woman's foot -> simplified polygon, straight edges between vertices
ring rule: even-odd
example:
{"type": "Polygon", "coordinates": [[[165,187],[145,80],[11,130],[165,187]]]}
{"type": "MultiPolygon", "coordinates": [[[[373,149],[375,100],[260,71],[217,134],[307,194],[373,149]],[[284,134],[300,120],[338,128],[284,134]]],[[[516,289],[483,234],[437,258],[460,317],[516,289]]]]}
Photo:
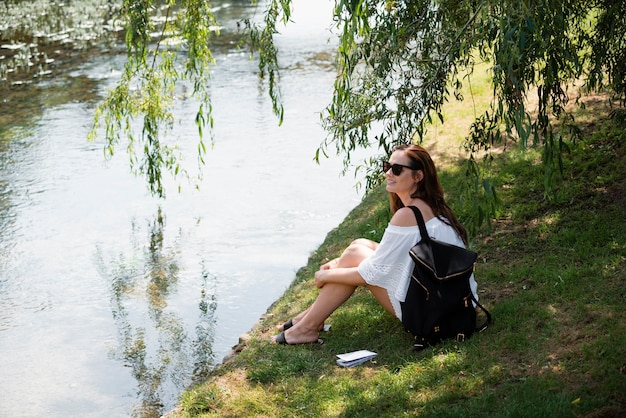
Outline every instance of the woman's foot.
{"type": "Polygon", "coordinates": [[[285,332],[281,332],[281,333],[271,338],[272,342],[283,345],[291,345],[308,344],[319,345],[323,344],[323,340],[322,340],[318,338],[314,340],[310,341],[288,342],[285,335],[285,332]]]}
{"type": "Polygon", "coordinates": [[[277,328],[280,331],[285,331],[292,327],[294,325],[293,320],[294,319],[289,319],[289,320],[281,325],[278,325],[277,328]]]}
{"type": "Polygon", "coordinates": [[[300,344],[320,344],[322,340],[319,340],[319,332],[315,326],[311,327],[306,326],[305,321],[299,321],[298,323],[288,330],[282,332],[271,338],[272,342],[280,344],[287,344],[291,345],[300,344]]]}
{"type": "MultiPolygon", "coordinates": [[[[295,321],[294,323],[294,318],[293,318],[282,324],[277,326],[278,331],[285,331],[293,327],[296,323],[295,321]]],[[[329,324],[323,324],[319,327],[318,331],[327,331],[330,329],[331,325],[329,324]]]]}

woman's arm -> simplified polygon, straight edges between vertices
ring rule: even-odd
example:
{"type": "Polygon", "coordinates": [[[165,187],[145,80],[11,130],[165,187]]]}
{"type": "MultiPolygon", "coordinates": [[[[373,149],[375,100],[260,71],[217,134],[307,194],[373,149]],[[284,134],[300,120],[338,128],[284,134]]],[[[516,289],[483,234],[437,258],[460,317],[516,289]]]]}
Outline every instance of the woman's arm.
{"type": "Polygon", "coordinates": [[[358,271],[358,267],[332,268],[328,268],[324,269],[323,267],[315,273],[315,283],[318,288],[322,288],[327,283],[335,283],[353,286],[365,285],[366,283],[358,271]]]}

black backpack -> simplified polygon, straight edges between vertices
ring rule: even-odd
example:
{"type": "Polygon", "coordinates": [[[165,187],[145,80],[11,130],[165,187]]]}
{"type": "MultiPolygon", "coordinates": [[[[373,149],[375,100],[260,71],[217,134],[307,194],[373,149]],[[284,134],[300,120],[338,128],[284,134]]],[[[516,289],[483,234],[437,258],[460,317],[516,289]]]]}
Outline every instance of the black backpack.
{"type": "Polygon", "coordinates": [[[414,206],[409,206],[413,211],[420,229],[421,239],[410,251],[410,256],[415,263],[405,301],[401,303],[403,325],[415,338],[414,350],[418,351],[447,339],[465,340],[477,331],[483,331],[492,321],[491,315],[475,298],[470,287],[470,278],[474,270],[477,254],[464,248],[432,239],[429,236],[420,210],[414,206]],[[474,304],[486,314],[486,320],[481,326],[477,326],[477,313],[474,304]]]}

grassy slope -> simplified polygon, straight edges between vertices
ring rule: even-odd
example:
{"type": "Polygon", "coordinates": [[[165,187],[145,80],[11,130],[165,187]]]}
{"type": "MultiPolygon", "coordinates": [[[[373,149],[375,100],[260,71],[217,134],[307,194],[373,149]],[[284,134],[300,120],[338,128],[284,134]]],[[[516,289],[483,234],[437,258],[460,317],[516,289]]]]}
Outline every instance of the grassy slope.
{"type": "MultiPolygon", "coordinates": [[[[338,417],[455,416],[625,416],[626,404],[626,129],[607,117],[608,111],[601,101],[589,100],[587,108],[578,118],[585,122],[584,140],[572,146],[563,175],[552,199],[545,198],[540,153],[532,149],[522,153],[514,147],[496,157],[491,173],[499,188],[502,204],[493,232],[476,237],[472,243],[481,256],[477,272],[481,300],[491,311],[496,321],[488,330],[461,344],[449,342],[416,355],[409,351],[411,340],[397,320],[386,314],[363,289],[331,317],[332,330],[322,335],[324,346],[278,346],[269,343],[269,336],[276,333],[274,326],[312,303],[317,293],[311,282],[312,273],[324,260],[336,256],[352,238],[363,236],[379,240],[390,216],[385,191],[378,189],[364,200],[311,256],[308,265],[299,271],[292,287],[272,306],[239,355],[208,376],[207,382],[185,393],[179,410],[172,415],[236,417],[247,416],[334,416],[338,417]],[[335,354],[364,348],[380,353],[376,360],[350,370],[335,366],[335,354]]],[[[462,213],[455,200],[463,175],[456,156],[459,132],[463,132],[476,109],[452,103],[448,109],[450,122],[433,130],[430,141],[425,144],[434,153],[450,203],[462,213]]],[[[473,86],[474,100],[481,101],[481,86],[473,86]]]]}

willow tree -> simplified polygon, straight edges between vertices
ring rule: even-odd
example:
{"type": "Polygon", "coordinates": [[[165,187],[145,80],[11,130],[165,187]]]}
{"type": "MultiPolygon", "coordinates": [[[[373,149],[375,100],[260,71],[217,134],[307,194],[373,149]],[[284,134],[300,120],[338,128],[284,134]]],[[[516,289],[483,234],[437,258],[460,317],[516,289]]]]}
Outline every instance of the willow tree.
{"type": "Polygon", "coordinates": [[[474,226],[489,218],[493,210],[494,187],[487,179],[482,179],[478,155],[489,157],[489,149],[512,136],[524,147],[530,144],[543,147],[543,160],[546,171],[546,191],[550,186],[553,172],[562,169],[562,156],[568,142],[575,140],[579,133],[572,115],[565,110],[570,97],[566,88],[578,81],[583,89],[609,89],[617,103],[623,104],[626,91],[626,2],[619,0],[494,0],[472,1],[446,0],[418,0],[414,1],[337,1],[335,18],[341,30],[340,37],[338,73],[333,101],[327,108],[324,121],[330,135],[322,147],[333,145],[349,160],[351,151],[358,147],[368,147],[373,141],[388,152],[397,143],[415,137],[421,140],[434,117],[445,123],[441,107],[452,97],[462,100],[461,87],[477,62],[486,62],[492,75],[493,99],[488,110],[477,116],[466,136],[468,189],[475,208],[470,224],[474,226]],[[530,94],[536,95],[538,109],[532,115],[526,107],[530,94]]]}
{"type": "MultiPolygon", "coordinates": [[[[477,225],[492,215],[494,190],[490,182],[482,177],[480,166],[492,148],[508,138],[515,138],[521,145],[542,147],[547,185],[551,182],[553,173],[562,168],[562,153],[579,134],[573,115],[566,111],[567,102],[577,99],[577,93],[569,93],[567,88],[577,82],[582,89],[609,90],[615,102],[623,106],[626,96],[626,1],[617,0],[417,0],[398,1],[336,0],[333,18],[339,40],[334,98],[321,115],[328,134],[316,152],[317,157],[333,151],[343,156],[347,167],[357,148],[379,147],[387,154],[396,143],[423,139],[430,124],[436,119],[445,124],[442,108],[450,98],[462,99],[461,90],[476,63],[487,63],[492,80],[493,98],[488,110],[477,116],[466,135],[468,192],[476,204],[470,224],[477,225]],[[537,110],[531,113],[526,105],[531,94],[538,104],[537,110]]],[[[174,85],[181,73],[174,70],[173,62],[182,56],[156,48],[148,49],[152,0],[125,0],[123,14],[127,22],[128,62],[125,75],[100,110],[106,116],[107,138],[112,150],[129,124],[127,117],[142,114],[144,119],[142,135],[129,141],[144,146],[139,170],[147,176],[153,191],[162,194],[161,169],[178,170],[176,158],[158,142],[162,129],[171,125],[171,115],[168,111],[174,85]],[[131,94],[129,85],[133,80],[141,85],[131,94]]],[[[202,102],[196,119],[200,135],[210,118],[210,100],[205,89],[208,68],[211,64],[209,41],[214,20],[207,0],[170,0],[169,7],[178,7],[180,12],[174,24],[166,23],[162,30],[175,32],[185,40],[185,76],[190,78],[202,102]]],[[[278,54],[273,40],[281,25],[289,23],[292,0],[267,0],[263,22],[245,21],[247,43],[258,59],[261,77],[265,77],[278,121],[283,119],[279,93],[278,54]]],[[[368,186],[374,185],[378,177],[369,171],[368,186]]],[[[199,159],[206,152],[202,138],[199,144],[199,159]]],[[[365,165],[374,170],[374,161],[365,165]]]]}

